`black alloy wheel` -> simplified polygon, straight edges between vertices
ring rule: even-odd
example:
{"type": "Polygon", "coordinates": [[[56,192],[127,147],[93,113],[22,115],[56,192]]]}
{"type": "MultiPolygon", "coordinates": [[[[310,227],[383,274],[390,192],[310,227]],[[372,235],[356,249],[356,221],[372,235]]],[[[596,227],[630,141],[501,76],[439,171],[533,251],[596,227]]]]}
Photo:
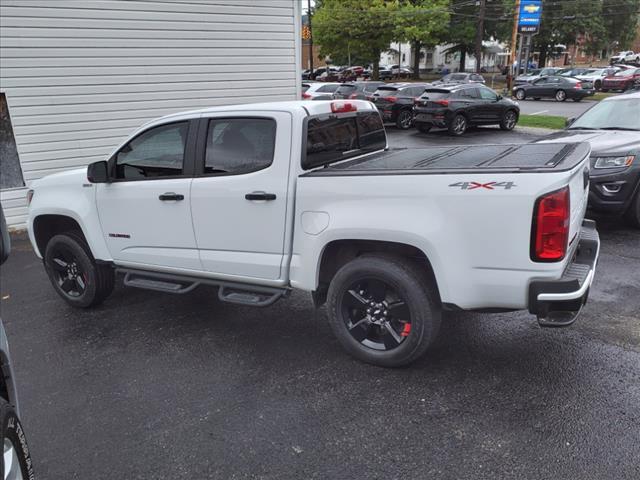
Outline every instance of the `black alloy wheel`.
{"type": "Polygon", "coordinates": [[[400,111],[397,118],[396,123],[397,128],[404,130],[408,129],[412,126],[413,120],[413,114],[411,110],[404,109],[400,111]]]}
{"type": "Polygon", "coordinates": [[[507,110],[503,115],[500,124],[500,129],[507,131],[511,131],[516,126],[518,118],[517,113],[513,110],[507,110]]]}
{"type": "Polygon", "coordinates": [[[382,280],[374,278],[363,278],[351,284],[344,294],[341,302],[342,316],[350,335],[359,343],[366,347],[378,350],[388,351],[397,348],[404,342],[411,332],[411,314],[406,302],[392,286],[382,280]]]}
{"type": "Polygon", "coordinates": [[[465,116],[458,113],[452,120],[448,128],[449,134],[456,136],[460,136],[464,134],[467,130],[468,124],[467,120],[465,116]]]}
{"type": "Polygon", "coordinates": [[[84,271],[74,253],[69,247],[63,244],[57,244],[52,248],[50,265],[52,268],[52,274],[62,292],[71,298],[80,298],[85,292],[87,287],[88,279],[87,273],[84,271]]]}

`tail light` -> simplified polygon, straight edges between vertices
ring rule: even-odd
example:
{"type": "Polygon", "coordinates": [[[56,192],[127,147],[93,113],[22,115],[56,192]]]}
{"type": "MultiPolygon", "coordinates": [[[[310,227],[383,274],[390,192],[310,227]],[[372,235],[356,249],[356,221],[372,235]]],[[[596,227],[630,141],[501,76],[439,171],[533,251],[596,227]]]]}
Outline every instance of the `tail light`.
{"type": "Polygon", "coordinates": [[[389,101],[387,102],[395,103],[397,101],[397,97],[395,96],[387,96],[389,97],[385,97],[385,100],[389,101]]]}
{"type": "Polygon", "coordinates": [[[582,84],[583,83],[579,82],[575,84],[574,88],[577,89],[582,89],[582,84]]]}
{"type": "Polygon", "coordinates": [[[349,99],[357,99],[358,95],[357,93],[352,93],[349,97],[349,99]]]}
{"type": "Polygon", "coordinates": [[[27,205],[28,207],[31,203],[34,195],[34,191],[33,189],[29,189],[27,192],[27,205]]]}
{"type": "Polygon", "coordinates": [[[434,100],[432,103],[442,106],[448,107],[449,105],[449,100],[434,100]]]}
{"type": "Polygon", "coordinates": [[[305,99],[309,99],[313,97],[310,94],[306,93],[302,93],[302,98],[305,99]]]}
{"type": "Polygon", "coordinates": [[[562,260],[566,254],[568,242],[570,218],[570,196],[569,187],[565,187],[559,190],[546,194],[538,198],[534,209],[532,235],[531,260],[538,262],[552,262],[562,260]]]}

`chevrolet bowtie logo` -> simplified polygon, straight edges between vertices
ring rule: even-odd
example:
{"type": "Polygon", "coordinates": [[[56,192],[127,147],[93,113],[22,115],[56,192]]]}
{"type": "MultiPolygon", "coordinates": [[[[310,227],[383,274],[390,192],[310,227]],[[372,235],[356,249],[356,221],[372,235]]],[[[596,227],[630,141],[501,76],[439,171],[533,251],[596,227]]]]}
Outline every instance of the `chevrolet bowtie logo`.
{"type": "Polygon", "coordinates": [[[524,9],[526,12],[532,14],[537,12],[540,10],[540,6],[538,5],[529,4],[531,5],[525,5],[524,9]]]}

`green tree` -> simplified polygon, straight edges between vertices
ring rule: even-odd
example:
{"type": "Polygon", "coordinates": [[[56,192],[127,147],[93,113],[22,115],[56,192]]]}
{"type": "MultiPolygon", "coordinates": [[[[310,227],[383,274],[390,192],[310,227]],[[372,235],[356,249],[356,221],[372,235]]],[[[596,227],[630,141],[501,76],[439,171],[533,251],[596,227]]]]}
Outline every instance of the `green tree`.
{"type": "Polygon", "coordinates": [[[315,42],[320,45],[320,54],[344,58],[350,55],[365,60],[373,64],[373,78],[377,80],[379,71],[379,61],[381,52],[387,50],[394,36],[396,15],[398,2],[394,0],[323,0],[316,2],[316,7],[313,19],[313,31],[315,42]]]}
{"type": "Polygon", "coordinates": [[[413,53],[413,77],[419,80],[419,72],[420,52],[423,46],[433,47],[442,41],[448,28],[449,16],[449,0],[397,0],[396,19],[394,33],[394,40],[410,43],[413,53]]]}

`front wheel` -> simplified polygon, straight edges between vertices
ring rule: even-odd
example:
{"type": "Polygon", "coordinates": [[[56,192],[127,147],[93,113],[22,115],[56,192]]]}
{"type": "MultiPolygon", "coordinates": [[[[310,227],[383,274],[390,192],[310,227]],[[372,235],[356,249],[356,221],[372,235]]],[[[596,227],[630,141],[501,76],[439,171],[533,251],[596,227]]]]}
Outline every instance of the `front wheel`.
{"type": "Polygon", "coordinates": [[[463,135],[466,131],[468,124],[467,120],[465,116],[458,113],[452,120],[448,127],[448,131],[450,135],[459,136],[463,135]]]}
{"type": "Polygon", "coordinates": [[[45,269],[56,292],[71,306],[82,308],[88,308],[99,304],[112,293],[115,283],[115,275],[113,269],[106,265],[98,265],[94,259],[87,244],[81,236],[73,231],[53,236],[47,244],[44,257],[45,269]]]}
{"type": "Polygon", "coordinates": [[[601,90],[602,85],[601,81],[596,81],[594,85],[594,88],[597,90],[601,90]]]}
{"type": "Polygon", "coordinates": [[[565,101],[567,96],[565,91],[563,90],[558,90],[555,95],[555,97],[556,101],[560,102],[564,102],[565,101]]]}
{"type": "Polygon", "coordinates": [[[427,277],[418,266],[401,257],[378,255],[364,255],[349,262],[337,272],[330,285],[328,295],[328,315],[331,328],[343,348],[353,356],[365,362],[384,367],[399,367],[410,363],[423,355],[436,337],[441,322],[441,312],[434,289],[428,286],[427,277]]]}
{"type": "Polygon", "coordinates": [[[515,91],[515,96],[517,100],[523,100],[526,98],[526,94],[524,90],[523,89],[519,89],[515,91]]]}
{"type": "Polygon", "coordinates": [[[413,121],[413,114],[409,109],[400,111],[396,120],[396,127],[400,129],[405,130],[409,129],[412,125],[413,121]]]}
{"type": "Polygon", "coordinates": [[[500,127],[502,130],[509,131],[513,130],[513,129],[517,123],[517,118],[518,120],[517,113],[513,110],[509,110],[504,113],[500,123],[500,127]]]}
{"type": "Polygon", "coordinates": [[[32,462],[22,426],[13,407],[3,399],[0,399],[0,415],[1,429],[3,441],[3,448],[2,479],[35,479],[33,469],[32,462]]]}

